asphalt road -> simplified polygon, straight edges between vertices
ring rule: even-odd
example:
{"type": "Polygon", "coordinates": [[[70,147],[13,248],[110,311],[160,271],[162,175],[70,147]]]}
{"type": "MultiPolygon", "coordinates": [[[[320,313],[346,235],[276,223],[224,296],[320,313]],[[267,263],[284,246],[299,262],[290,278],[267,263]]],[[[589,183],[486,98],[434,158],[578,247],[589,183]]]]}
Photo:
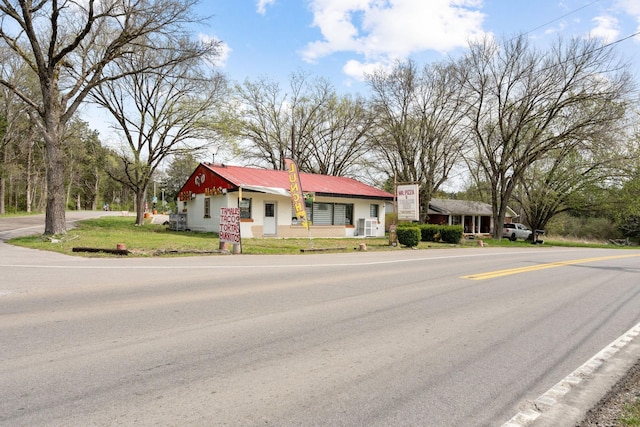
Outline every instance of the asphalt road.
{"type": "MultiPolygon", "coordinates": [[[[523,249],[488,248],[284,256],[249,256],[245,255],[152,259],[103,259],[77,258],[0,244],[0,426],[152,425],[185,426],[499,426],[534,406],[538,398],[640,322],[640,251],[553,248],[539,245],[523,249]],[[523,266],[523,270],[487,275],[482,274],[523,266]]],[[[638,358],[638,339],[632,339],[624,349],[627,359],[638,358]]],[[[552,425],[572,425],[570,419],[555,419],[552,425]]]]}
{"type": "MultiPolygon", "coordinates": [[[[0,217],[0,241],[5,241],[12,238],[28,235],[37,234],[43,234],[45,227],[45,214],[33,214],[35,215],[8,217],[0,217]]],[[[115,212],[111,211],[107,212],[95,211],[68,211],[66,214],[66,221],[67,229],[72,228],[76,221],[86,219],[98,217],[105,215],[121,215],[121,212],[115,212]]]]}

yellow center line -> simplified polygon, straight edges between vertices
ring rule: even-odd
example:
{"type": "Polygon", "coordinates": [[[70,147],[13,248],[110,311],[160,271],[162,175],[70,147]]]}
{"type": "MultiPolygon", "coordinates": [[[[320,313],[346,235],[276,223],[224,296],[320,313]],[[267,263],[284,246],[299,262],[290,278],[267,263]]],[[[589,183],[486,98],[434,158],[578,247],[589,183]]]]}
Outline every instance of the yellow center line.
{"type": "Polygon", "coordinates": [[[640,254],[628,254],[624,255],[588,258],[573,260],[555,262],[523,267],[514,268],[483,273],[474,274],[463,276],[460,278],[474,280],[483,280],[493,278],[528,272],[551,268],[592,262],[605,260],[635,257],[640,256],[640,254]]]}

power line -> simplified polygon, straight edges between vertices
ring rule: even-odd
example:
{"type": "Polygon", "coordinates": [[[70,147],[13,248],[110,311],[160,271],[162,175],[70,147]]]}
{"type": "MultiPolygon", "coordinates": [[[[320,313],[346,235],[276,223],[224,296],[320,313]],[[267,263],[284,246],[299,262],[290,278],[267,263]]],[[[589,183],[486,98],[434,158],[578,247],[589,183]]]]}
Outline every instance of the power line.
{"type": "Polygon", "coordinates": [[[603,49],[608,47],[622,42],[637,36],[640,35],[640,31],[637,31],[637,32],[616,40],[607,44],[606,44],[599,48],[602,49],[603,49]]]}
{"type": "Polygon", "coordinates": [[[601,0],[594,0],[589,3],[578,8],[570,11],[559,17],[538,26],[522,34],[525,35],[531,33],[537,30],[554,23],[559,21],[566,17],[586,8],[587,8],[600,1],[601,0]]]}
{"type": "Polygon", "coordinates": [[[631,34],[608,43],[598,46],[579,55],[566,58],[562,61],[558,63],[553,64],[549,66],[535,71],[536,73],[540,74],[554,68],[567,63],[578,59],[584,56],[589,55],[595,52],[609,48],[617,44],[635,37],[640,35],[640,31],[631,34]]]}
{"type": "MultiPolygon", "coordinates": [[[[566,17],[575,13],[591,6],[596,3],[600,2],[600,0],[594,0],[589,3],[568,12],[559,17],[538,26],[522,34],[522,35],[526,35],[546,26],[561,20],[566,17]]],[[[599,50],[604,49],[609,47],[640,35],[640,31],[621,38],[609,43],[605,44],[594,50],[589,53],[599,50]]]]}

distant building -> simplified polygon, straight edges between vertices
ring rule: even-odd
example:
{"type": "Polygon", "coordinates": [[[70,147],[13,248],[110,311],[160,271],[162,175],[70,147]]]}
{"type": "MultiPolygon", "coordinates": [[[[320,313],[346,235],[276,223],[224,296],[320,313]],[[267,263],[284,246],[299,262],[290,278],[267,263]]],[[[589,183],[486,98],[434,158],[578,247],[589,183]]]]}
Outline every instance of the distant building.
{"type": "MultiPolygon", "coordinates": [[[[429,218],[428,223],[435,224],[458,225],[463,225],[464,233],[469,234],[488,234],[492,233],[493,219],[493,214],[491,205],[481,202],[461,200],[437,199],[432,199],[429,204],[428,214],[429,218]]],[[[505,221],[510,222],[512,217],[516,216],[514,212],[508,208],[505,221]]]]}
{"type": "Polygon", "coordinates": [[[181,229],[211,232],[219,232],[220,207],[239,207],[241,211],[241,234],[243,238],[260,237],[347,237],[360,236],[385,237],[385,204],[394,200],[394,195],[350,178],[304,173],[300,173],[300,180],[306,203],[307,215],[312,224],[309,231],[297,222],[289,191],[289,177],[287,171],[272,170],[216,164],[201,163],[182,187],[178,196],[178,221],[181,229]]]}

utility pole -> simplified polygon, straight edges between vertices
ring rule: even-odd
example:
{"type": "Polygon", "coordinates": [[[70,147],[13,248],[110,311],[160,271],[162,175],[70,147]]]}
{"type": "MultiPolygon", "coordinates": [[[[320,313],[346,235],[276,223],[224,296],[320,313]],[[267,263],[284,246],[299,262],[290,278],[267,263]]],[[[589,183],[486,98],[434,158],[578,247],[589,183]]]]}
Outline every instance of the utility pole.
{"type": "Polygon", "coordinates": [[[389,227],[389,246],[398,246],[397,233],[397,217],[398,213],[397,206],[397,174],[394,169],[394,182],[393,211],[392,222],[389,227]]]}
{"type": "Polygon", "coordinates": [[[297,160],[296,155],[295,148],[296,150],[295,133],[295,124],[292,124],[291,133],[291,159],[292,159],[294,163],[298,164],[298,158],[297,160]]]}

